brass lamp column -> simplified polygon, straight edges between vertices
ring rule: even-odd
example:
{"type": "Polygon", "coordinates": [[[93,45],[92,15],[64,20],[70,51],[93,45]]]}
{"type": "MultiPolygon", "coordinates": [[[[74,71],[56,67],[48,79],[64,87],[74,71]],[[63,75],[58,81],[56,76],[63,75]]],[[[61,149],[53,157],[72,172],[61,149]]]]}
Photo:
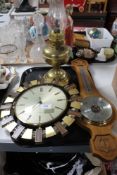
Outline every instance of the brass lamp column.
{"type": "Polygon", "coordinates": [[[69,80],[69,76],[65,70],[61,68],[60,69],[60,65],[68,63],[69,57],[70,52],[69,47],[64,44],[64,33],[62,31],[58,30],[52,30],[49,36],[49,40],[47,45],[43,52],[43,54],[45,61],[49,64],[53,66],[53,68],[51,69],[44,75],[43,80],[46,83],[51,83],[55,81],[56,82],[60,85],[64,86],[64,85],[68,84],[69,80]]]}

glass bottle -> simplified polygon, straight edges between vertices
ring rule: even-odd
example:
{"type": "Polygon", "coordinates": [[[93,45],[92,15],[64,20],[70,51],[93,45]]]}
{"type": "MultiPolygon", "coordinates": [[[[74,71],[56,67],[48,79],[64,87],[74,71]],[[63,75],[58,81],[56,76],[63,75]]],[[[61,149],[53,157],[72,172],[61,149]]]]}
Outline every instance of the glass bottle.
{"type": "Polygon", "coordinates": [[[42,34],[45,40],[47,40],[48,39],[49,29],[46,18],[46,16],[44,16],[44,24],[42,28],[42,34]]]}
{"type": "Polygon", "coordinates": [[[45,42],[42,34],[42,30],[44,23],[44,17],[40,14],[38,13],[33,15],[34,26],[31,27],[30,32],[33,43],[34,43],[30,51],[30,60],[31,58],[33,62],[36,63],[43,62],[43,50],[45,46],[45,42]]]}
{"type": "Polygon", "coordinates": [[[114,38],[113,45],[112,45],[114,49],[116,56],[117,54],[117,18],[115,18],[114,23],[113,21],[111,32],[114,38]]]}
{"type": "Polygon", "coordinates": [[[5,0],[1,0],[0,3],[0,11],[2,11],[5,6],[5,0]]]}
{"type": "Polygon", "coordinates": [[[22,63],[27,63],[26,53],[25,48],[26,50],[26,37],[24,33],[23,32],[19,32],[19,33],[16,38],[17,38],[16,41],[17,39],[16,43],[18,50],[19,62],[22,63]]]}
{"type": "Polygon", "coordinates": [[[43,63],[44,62],[43,57],[43,50],[45,46],[45,43],[42,35],[37,35],[35,39],[34,43],[30,51],[30,58],[32,59],[33,63],[43,63]]]}
{"type": "Polygon", "coordinates": [[[111,32],[114,37],[117,37],[117,18],[116,18],[113,23],[112,25],[112,29],[111,32]]]}
{"type": "Polygon", "coordinates": [[[65,30],[65,41],[66,45],[70,46],[71,47],[72,47],[73,41],[73,20],[71,16],[72,12],[73,12],[73,8],[72,5],[67,5],[66,8],[67,20],[67,24],[65,30]]]}
{"type": "Polygon", "coordinates": [[[13,20],[11,24],[12,28],[11,26],[12,33],[14,31],[14,34],[12,38],[14,39],[14,42],[18,49],[18,53],[19,63],[27,63],[26,52],[26,38],[25,27],[23,23],[22,22],[22,21],[13,20]],[[15,31],[13,30],[15,29],[15,31]]]}

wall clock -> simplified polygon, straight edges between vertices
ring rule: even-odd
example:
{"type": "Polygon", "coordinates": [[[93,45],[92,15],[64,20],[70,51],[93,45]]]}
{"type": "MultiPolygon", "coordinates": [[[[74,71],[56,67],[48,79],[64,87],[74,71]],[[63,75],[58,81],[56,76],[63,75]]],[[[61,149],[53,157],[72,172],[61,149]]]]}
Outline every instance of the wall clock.
{"type": "Polygon", "coordinates": [[[1,121],[2,127],[6,128],[10,134],[12,139],[16,142],[22,144],[30,144],[37,145],[43,142],[44,140],[54,136],[58,134],[60,134],[64,137],[68,132],[68,127],[69,127],[74,123],[75,119],[79,113],[78,111],[80,107],[80,102],[78,101],[79,97],[79,92],[75,84],[70,84],[64,87],[59,86],[54,84],[41,84],[36,80],[32,80],[29,84],[28,88],[20,86],[17,90],[13,97],[9,95],[4,101],[1,112],[1,121]],[[73,112],[76,111],[75,115],[71,112],[73,112]]]}
{"type": "Polygon", "coordinates": [[[12,106],[12,112],[20,122],[28,126],[37,127],[47,125],[48,123],[52,123],[53,121],[58,119],[66,110],[68,105],[68,100],[67,95],[61,88],[51,84],[45,84],[43,85],[38,85],[30,88],[26,90],[16,98],[12,106]]]}

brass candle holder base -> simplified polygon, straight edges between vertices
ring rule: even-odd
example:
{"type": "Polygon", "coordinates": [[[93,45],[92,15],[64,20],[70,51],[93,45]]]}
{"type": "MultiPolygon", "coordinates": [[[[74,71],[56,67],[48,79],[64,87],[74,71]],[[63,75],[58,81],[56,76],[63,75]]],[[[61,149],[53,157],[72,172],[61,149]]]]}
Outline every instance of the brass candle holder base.
{"type": "Polygon", "coordinates": [[[43,80],[41,80],[45,83],[54,83],[63,86],[67,85],[69,82],[70,77],[69,76],[67,72],[60,67],[62,65],[67,63],[69,59],[70,54],[70,50],[68,46],[65,45],[64,40],[64,32],[58,31],[60,30],[56,31],[53,30],[49,35],[49,40],[47,45],[43,51],[43,55],[46,62],[54,67],[51,69],[43,76],[43,80]]]}
{"type": "Polygon", "coordinates": [[[56,69],[58,68],[54,68],[50,69],[43,77],[43,81],[42,79],[43,83],[55,83],[61,86],[64,86],[68,84],[70,79],[70,77],[68,73],[64,70],[62,68],[56,69]]]}

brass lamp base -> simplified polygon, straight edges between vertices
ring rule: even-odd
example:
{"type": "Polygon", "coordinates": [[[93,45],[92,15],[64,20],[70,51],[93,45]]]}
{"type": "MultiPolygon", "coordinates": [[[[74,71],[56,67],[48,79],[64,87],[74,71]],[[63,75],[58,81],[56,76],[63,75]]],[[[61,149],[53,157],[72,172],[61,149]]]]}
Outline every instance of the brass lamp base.
{"type": "Polygon", "coordinates": [[[69,77],[68,73],[64,70],[60,68],[54,68],[50,69],[43,77],[43,80],[41,80],[45,83],[55,83],[61,86],[64,86],[68,84],[69,82],[70,77],[69,77]]]}

